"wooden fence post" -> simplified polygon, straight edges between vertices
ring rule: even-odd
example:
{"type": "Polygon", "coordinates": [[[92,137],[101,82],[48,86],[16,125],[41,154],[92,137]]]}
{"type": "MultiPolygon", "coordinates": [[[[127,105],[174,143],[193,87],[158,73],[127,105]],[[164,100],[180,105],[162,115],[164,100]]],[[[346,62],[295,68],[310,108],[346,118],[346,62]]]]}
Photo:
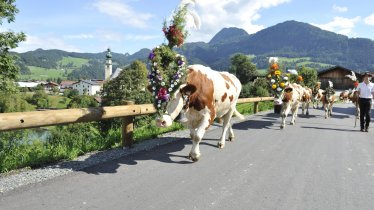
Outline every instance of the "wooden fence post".
{"type": "Polygon", "coordinates": [[[254,102],[254,113],[257,113],[259,109],[259,102],[254,102]]]}
{"type": "MultiPolygon", "coordinates": [[[[122,118],[122,145],[124,149],[126,147],[131,148],[133,144],[133,140],[134,122],[134,116],[128,116],[122,118]]],[[[133,105],[136,104],[132,101],[123,101],[122,104],[125,105],[133,105]]]]}

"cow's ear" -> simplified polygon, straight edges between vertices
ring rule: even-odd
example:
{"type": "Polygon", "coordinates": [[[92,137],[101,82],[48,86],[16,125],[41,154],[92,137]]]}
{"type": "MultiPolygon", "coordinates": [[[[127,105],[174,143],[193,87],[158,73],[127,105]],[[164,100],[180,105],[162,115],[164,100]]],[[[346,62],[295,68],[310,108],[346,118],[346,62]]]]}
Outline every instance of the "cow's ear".
{"type": "Polygon", "coordinates": [[[196,86],[189,84],[186,85],[180,89],[181,93],[185,95],[192,95],[196,90],[197,89],[196,86]]]}

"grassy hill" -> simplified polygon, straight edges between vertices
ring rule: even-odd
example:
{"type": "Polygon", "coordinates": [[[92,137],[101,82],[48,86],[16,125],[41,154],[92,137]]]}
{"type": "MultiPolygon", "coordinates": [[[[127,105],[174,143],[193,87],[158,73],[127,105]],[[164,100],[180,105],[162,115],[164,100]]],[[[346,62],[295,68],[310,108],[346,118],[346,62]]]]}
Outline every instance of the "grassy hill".
{"type": "Polygon", "coordinates": [[[68,56],[66,57],[62,57],[62,59],[57,62],[57,68],[46,68],[34,66],[26,66],[30,69],[31,73],[32,74],[21,74],[19,78],[21,79],[19,80],[41,80],[54,79],[61,78],[62,80],[66,80],[69,73],[70,73],[74,70],[79,69],[84,65],[88,63],[89,59],[70,57],[72,56],[68,56]]]}

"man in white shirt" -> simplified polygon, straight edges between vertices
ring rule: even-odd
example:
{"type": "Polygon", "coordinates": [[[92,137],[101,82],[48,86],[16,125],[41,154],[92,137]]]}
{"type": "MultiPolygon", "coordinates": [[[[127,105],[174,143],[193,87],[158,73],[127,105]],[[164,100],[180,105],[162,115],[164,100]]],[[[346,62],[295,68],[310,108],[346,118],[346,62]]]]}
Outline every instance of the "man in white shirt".
{"type": "Polygon", "coordinates": [[[360,122],[361,132],[368,132],[370,121],[370,114],[373,96],[374,96],[374,84],[370,82],[372,76],[369,72],[365,72],[363,75],[363,82],[360,83],[357,88],[359,93],[359,97],[360,117],[360,122]]]}

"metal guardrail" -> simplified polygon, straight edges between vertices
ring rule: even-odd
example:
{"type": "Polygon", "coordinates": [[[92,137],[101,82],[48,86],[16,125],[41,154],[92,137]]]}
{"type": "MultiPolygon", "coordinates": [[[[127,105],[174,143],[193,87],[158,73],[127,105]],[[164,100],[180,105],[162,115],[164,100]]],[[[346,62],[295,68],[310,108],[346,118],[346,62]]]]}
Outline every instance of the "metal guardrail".
{"type": "MultiPolygon", "coordinates": [[[[136,116],[156,113],[156,110],[152,104],[135,105],[129,101],[127,105],[91,108],[69,109],[24,112],[2,113],[0,115],[0,131],[5,131],[30,128],[75,123],[97,121],[114,118],[123,118],[122,133],[122,142],[123,146],[131,146],[133,141],[132,137],[134,116],[136,116]]],[[[274,99],[273,97],[260,97],[256,98],[239,98],[237,104],[254,102],[254,112],[258,113],[258,103],[262,101],[270,101],[274,99]]]]}

